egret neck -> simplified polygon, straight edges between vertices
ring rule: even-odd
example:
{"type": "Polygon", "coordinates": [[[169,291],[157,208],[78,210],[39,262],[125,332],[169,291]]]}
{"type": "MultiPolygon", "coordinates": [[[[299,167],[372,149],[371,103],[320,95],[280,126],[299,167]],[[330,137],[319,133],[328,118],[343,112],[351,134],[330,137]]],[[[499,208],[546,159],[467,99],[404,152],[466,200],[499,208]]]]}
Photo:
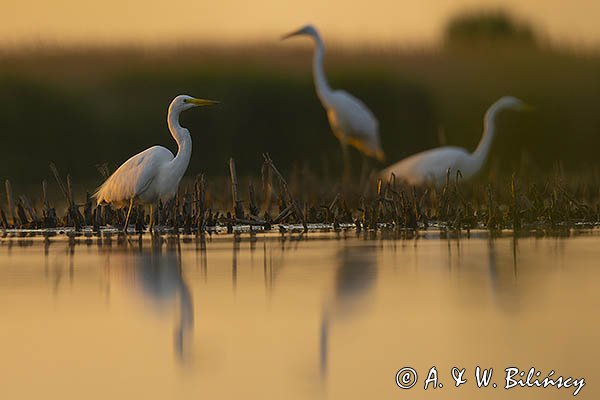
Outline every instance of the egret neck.
{"type": "Polygon", "coordinates": [[[171,162],[171,167],[169,171],[171,175],[180,179],[185,172],[189,163],[191,157],[192,145],[191,137],[189,131],[179,124],[179,116],[182,110],[181,108],[173,106],[173,103],[169,108],[167,119],[168,126],[171,133],[178,145],[178,151],[175,157],[171,162]]]}
{"type": "Polygon", "coordinates": [[[495,131],[495,122],[496,114],[498,110],[496,107],[493,107],[489,110],[488,110],[484,118],[484,131],[481,139],[477,147],[473,153],[472,156],[475,166],[474,164],[475,169],[481,168],[484,164],[489,154],[494,137],[495,131]]]}
{"type": "Polygon", "coordinates": [[[315,48],[313,60],[313,72],[315,87],[318,95],[321,101],[324,105],[329,106],[332,91],[325,75],[323,63],[324,53],[324,46],[323,42],[318,34],[312,35],[315,42],[315,48]]]}

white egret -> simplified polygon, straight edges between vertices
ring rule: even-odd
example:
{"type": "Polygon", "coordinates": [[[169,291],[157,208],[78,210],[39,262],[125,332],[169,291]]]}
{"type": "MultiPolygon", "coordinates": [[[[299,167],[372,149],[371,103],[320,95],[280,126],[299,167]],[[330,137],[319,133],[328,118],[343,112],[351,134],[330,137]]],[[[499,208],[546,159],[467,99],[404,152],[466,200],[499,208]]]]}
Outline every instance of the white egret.
{"type": "Polygon", "coordinates": [[[485,164],[496,132],[495,119],[501,111],[509,109],[517,111],[524,111],[530,108],[527,104],[514,97],[506,96],[496,101],[486,112],[484,118],[484,130],[483,135],[475,151],[470,153],[462,147],[446,146],[432,149],[412,155],[390,166],[381,172],[380,176],[385,179],[389,178],[392,173],[400,180],[410,185],[420,185],[431,183],[438,187],[444,186],[448,170],[452,173],[459,171],[464,179],[468,180],[477,174],[485,164]]]}
{"type": "Polygon", "coordinates": [[[207,106],[217,104],[217,101],[194,98],[186,95],[179,95],[171,103],[168,110],[167,123],[170,131],[178,146],[178,151],[176,157],[167,148],[160,146],[154,146],[133,156],[120,166],[104,183],[95,194],[98,205],[104,202],[121,206],[129,203],[124,229],[126,233],[133,204],[137,201],[151,205],[150,216],[150,228],[154,226],[152,206],[160,200],[164,202],[174,197],[177,191],[179,183],[187,168],[191,157],[192,145],[190,132],[179,124],[179,116],[182,111],[199,106],[207,106]]]}
{"type": "Polygon", "coordinates": [[[286,39],[294,36],[305,35],[312,37],[315,43],[315,49],[313,61],[313,75],[317,94],[323,106],[326,110],[329,122],[333,132],[341,144],[344,160],[344,168],[345,174],[349,173],[348,145],[351,145],[367,156],[376,158],[380,161],[384,161],[384,153],[381,147],[377,120],[373,114],[362,101],[342,90],[334,90],[330,87],[325,74],[323,65],[324,49],[324,44],[316,28],[311,25],[306,25],[300,29],[286,35],[281,39],[286,39]]]}

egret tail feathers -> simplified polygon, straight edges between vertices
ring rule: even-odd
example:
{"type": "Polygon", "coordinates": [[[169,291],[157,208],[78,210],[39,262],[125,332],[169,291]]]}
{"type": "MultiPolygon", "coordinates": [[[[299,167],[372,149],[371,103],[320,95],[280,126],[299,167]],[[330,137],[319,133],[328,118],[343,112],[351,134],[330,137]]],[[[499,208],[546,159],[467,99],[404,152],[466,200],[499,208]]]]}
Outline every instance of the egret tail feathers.
{"type": "Polygon", "coordinates": [[[374,158],[381,162],[385,162],[385,155],[382,149],[379,147],[375,149],[365,141],[351,138],[346,138],[346,142],[367,156],[374,158]]]}

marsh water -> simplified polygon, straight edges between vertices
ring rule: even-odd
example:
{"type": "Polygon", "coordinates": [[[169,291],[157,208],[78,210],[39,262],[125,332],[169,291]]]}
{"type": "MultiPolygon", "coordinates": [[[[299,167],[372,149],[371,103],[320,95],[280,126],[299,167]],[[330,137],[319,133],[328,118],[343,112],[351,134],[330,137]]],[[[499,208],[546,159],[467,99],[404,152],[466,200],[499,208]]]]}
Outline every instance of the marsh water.
{"type": "Polygon", "coordinates": [[[533,367],[541,380],[554,370],[553,378],[586,379],[577,398],[599,398],[600,372],[598,365],[600,253],[600,236],[592,231],[561,237],[490,237],[486,232],[474,232],[470,238],[444,238],[432,231],[407,240],[350,232],[336,233],[310,233],[306,235],[214,235],[203,240],[190,237],[131,240],[3,238],[0,244],[0,398],[5,399],[297,399],[498,398],[571,399],[576,388],[505,388],[505,369],[513,366],[526,373],[533,367]],[[398,370],[411,366],[419,376],[412,389],[401,389],[395,381],[398,370]],[[494,370],[488,387],[477,388],[475,367],[494,370]],[[451,368],[464,368],[467,382],[456,388],[451,368]],[[423,388],[428,375],[432,380],[427,391],[423,388]],[[438,380],[434,383],[431,368],[435,366],[438,380]]]}

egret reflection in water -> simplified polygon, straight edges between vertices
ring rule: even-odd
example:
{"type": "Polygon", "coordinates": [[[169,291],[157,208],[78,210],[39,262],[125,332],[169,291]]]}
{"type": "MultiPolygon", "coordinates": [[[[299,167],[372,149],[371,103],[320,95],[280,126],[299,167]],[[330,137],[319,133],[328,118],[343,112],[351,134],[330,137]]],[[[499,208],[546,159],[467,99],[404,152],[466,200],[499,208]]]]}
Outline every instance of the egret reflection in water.
{"type": "Polygon", "coordinates": [[[137,257],[136,270],[136,280],[140,287],[144,297],[157,311],[161,311],[176,302],[178,315],[174,335],[175,352],[179,360],[185,361],[189,348],[194,325],[194,312],[191,292],[183,277],[180,258],[177,253],[171,252],[162,253],[159,249],[142,253],[137,257]]]}
{"type": "Polygon", "coordinates": [[[496,239],[490,238],[487,245],[488,255],[488,269],[490,293],[496,306],[501,309],[508,310],[513,310],[518,309],[523,294],[519,289],[517,257],[517,239],[513,237],[511,246],[512,248],[511,252],[512,257],[506,257],[507,252],[501,252],[500,256],[497,247],[496,239]]]}
{"type": "Polygon", "coordinates": [[[346,246],[337,253],[338,265],[335,272],[335,278],[331,298],[326,301],[323,308],[320,333],[320,367],[321,377],[325,378],[327,372],[330,331],[333,323],[340,326],[348,319],[358,312],[375,285],[377,274],[377,255],[373,246],[346,246]]]}

